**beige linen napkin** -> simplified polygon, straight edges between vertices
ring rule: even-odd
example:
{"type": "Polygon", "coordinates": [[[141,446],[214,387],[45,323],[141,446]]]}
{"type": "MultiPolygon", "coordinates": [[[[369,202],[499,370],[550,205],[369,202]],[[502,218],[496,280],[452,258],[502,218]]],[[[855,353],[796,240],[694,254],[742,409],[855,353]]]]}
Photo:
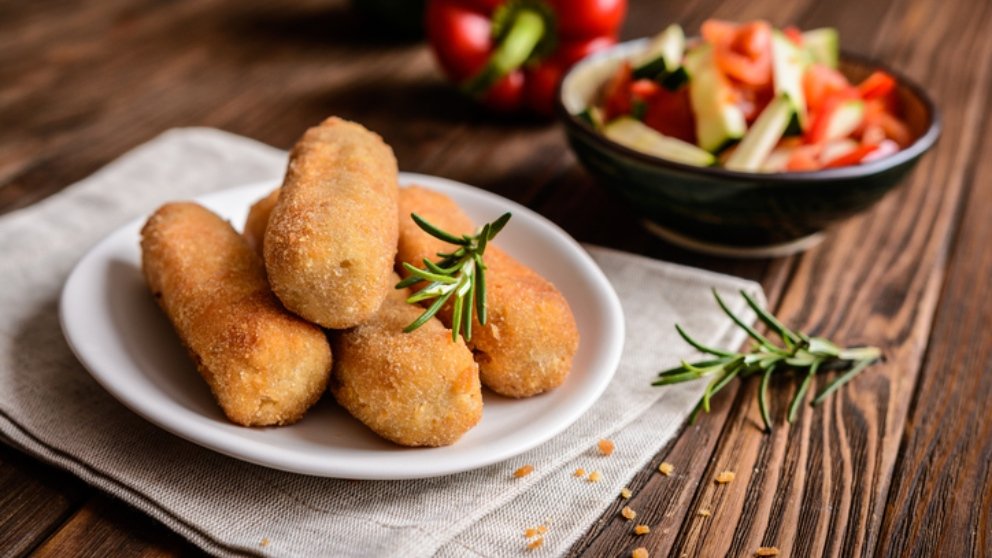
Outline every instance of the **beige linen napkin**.
{"type": "MultiPolygon", "coordinates": [[[[153,516],[209,552],[219,555],[324,556],[507,556],[523,551],[525,527],[546,523],[551,527],[535,557],[563,554],[617,496],[620,489],[675,433],[702,391],[702,383],[655,389],[648,385],[657,370],[690,355],[672,327],[677,321],[700,333],[702,341],[721,346],[738,346],[744,338],[714,306],[708,289],[713,286],[727,293],[741,288],[760,298],[761,290],[755,283],[598,248],[588,248],[616,288],[625,310],[627,336],[624,354],[614,381],[594,407],[565,432],[541,446],[507,462],[448,477],[410,481],[351,481],[310,477],[272,470],[225,457],[166,433],[130,412],[99,387],[72,355],[58,326],[57,305],[60,288],[74,263],[97,241],[132,218],[153,211],[160,203],[282,175],[286,153],[241,137],[210,129],[177,129],[166,133],[50,199],[0,218],[0,419],[0,432],[8,443],[64,469],[153,516]],[[600,483],[583,482],[571,475],[577,467],[602,471],[600,483]],[[613,439],[617,449],[611,457],[600,457],[594,446],[601,437],[613,439]],[[512,470],[527,462],[537,470],[523,479],[513,479],[512,470]]],[[[731,296],[735,309],[747,317],[739,298],[731,296]]]]}

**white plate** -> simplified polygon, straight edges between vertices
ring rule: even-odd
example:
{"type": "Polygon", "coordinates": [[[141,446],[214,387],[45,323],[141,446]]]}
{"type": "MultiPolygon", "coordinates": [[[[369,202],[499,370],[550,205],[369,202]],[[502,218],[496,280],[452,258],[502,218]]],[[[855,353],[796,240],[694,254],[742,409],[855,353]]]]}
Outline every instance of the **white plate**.
{"type": "MultiPolygon", "coordinates": [[[[496,241],[508,252],[552,281],[567,298],[575,315],[582,340],[570,375],[561,387],[545,395],[515,401],[485,391],[483,421],[452,446],[428,449],[401,448],[377,437],[326,396],[298,423],[289,427],[253,428],[238,427],[225,419],[168,322],[151,297],[140,272],[139,230],[148,216],[142,216],[108,236],[87,253],[69,276],[62,294],[60,309],[62,330],[77,357],[104,388],[133,411],[169,432],[223,454],[271,468],[311,475],[359,479],[400,479],[430,477],[465,471],[504,460],[536,446],[558,434],[582,415],[603,392],[618,366],[624,338],[624,323],[620,303],[609,282],[587,253],[561,229],[533,211],[501,197],[454,181],[402,172],[401,184],[419,184],[449,195],[477,222],[492,220],[509,209],[514,217],[496,241]]],[[[241,228],[250,205],[278,185],[267,181],[206,195],[196,200],[241,228]]]]}

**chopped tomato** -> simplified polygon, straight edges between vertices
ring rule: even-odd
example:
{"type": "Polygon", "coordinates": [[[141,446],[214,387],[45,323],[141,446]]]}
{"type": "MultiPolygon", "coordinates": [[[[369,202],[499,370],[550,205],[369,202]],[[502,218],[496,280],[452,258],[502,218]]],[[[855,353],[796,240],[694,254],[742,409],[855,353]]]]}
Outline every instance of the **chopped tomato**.
{"type": "Polygon", "coordinates": [[[808,109],[811,114],[818,112],[826,99],[839,93],[850,91],[852,87],[844,75],[836,70],[820,64],[812,64],[803,75],[803,87],[808,109]]]}
{"type": "Polygon", "coordinates": [[[731,42],[731,46],[734,51],[752,58],[756,58],[761,56],[770,55],[771,39],[771,26],[766,22],[760,20],[738,26],[735,36],[731,42]]]}
{"type": "Polygon", "coordinates": [[[867,118],[865,124],[860,132],[860,136],[862,143],[866,144],[877,145],[886,139],[886,135],[884,129],[876,123],[867,122],[867,118]]]}
{"type": "Polygon", "coordinates": [[[734,83],[735,87],[734,89],[737,94],[735,103],[743,112],[746,120],[749,124],[756,120],[760,114],[774,98],[774,89],[770,83],[765,86],[757,87],[753,87],[738,83],[734,83]]]}
{"type": "Polygon", "coordinates": [[[862,144],[856,148],[849,152],[835,158],[824,165],[824,168],[834,168],[859,164],[867,156],[878,149],[878,145],[862,144]]]}
{"type": "Polygon", "coordinates": [[[890,111],[888,104],[883,99],[872,99],[865,101],[865,120],[862,134],[863,142],[870,129],[872,134],[878,134],[874,129],[880,129],[885,137],[895,142],[901,147],[907,147],[912,141],[912,135],[907,125],[890,111]]]}
{"type": "Polygon", "coordinates": [[[901,147],[907,147],[912,141],[912,135],[907,125],[898,118],[887,112],[883,112],[876,116],[876,121],[884,131],[886,136],[895,142],[901,147]]]}
{"type": "Polygon", "coordinates": [[[794,150],[786,165],[786,171],[811,171],[820,169],[821,165],[818,159],[819,148],[816,146],[803,146],[794,150]]]}
{"type": "Polygon", "coordinates": [[[860,96],[866,101],[875,100],[879,100],[883,102],[887,111],[892,114],[898,114],[900,111],[899,99],[897,95],[895,80],[887,73],[880,71],[875,71],[861,83],[857,86],[857,90],[860,96]]]}
{"type": "Polygon", "coordinates": [[[644,117],[644,123],[662,134],[680,139],[694,144],[696,142],[695,121],[690,102],[687,86],[673,91],[660,87],[647,101],[647,107],[644,117]]]}
{"type": "Polygon", "coordinates": [[[811,113],[810,123],[804,134],[804,138],[808,144],[817,144],[824,140],[831,115],[839,107],[840,103],[843,99],[840,95],[832,95],[823,101],[815,112],[811,113]]]}
{"type": "Polygon", "coordinates": [[[734,23],[723,20],[715,19],[708,19],[702,23],[700,30],[701,35],[705,41],[713,45],[728,44],[733,40],[736,34],[738,25],[734,23]]]}
{"type": "Polygon", "coordinates": [[[896,83],[894,79],[888,74],[882,71],[874,71],[872,74],[857,86],[858,91],[861,97],[866,100],[880,98],[884,98],[894,91],[896,83]]]}
{"type": "Polygon", "coordinates": [[[633,82],[630,86],[630,95],[634,98],[646,101],[662,88],[657,82],[649,79],[640,79],[633,82]]]}
{"type": "Polygon", "coordinates": [[[802,33],[797,27],[789,25],[783,29],[783,34],[789,39],[796,45],[802,47],[804,42],[803,38],[802,33]]]}
{"type": "Polygon", "coordinates": [[[604,117],[608,121],[621,116],[629,114],[631,110],[632,100],[630,94],[630,88],[632,81],[632,69],[630,63],[626,62],[620,66],[620,67],[607,86],[604,104],[604,117]]]}
{"type": "Polygon", "coordinates": [[[772,79],[771,46],[771,28],[768,23],[761,21],[756,21],[738,27],[734,36],[730,41],[725,40],[714,46],[714,59],[718,67],[729,77],[748,85],[758,87],[770,84],[772,79]]]}

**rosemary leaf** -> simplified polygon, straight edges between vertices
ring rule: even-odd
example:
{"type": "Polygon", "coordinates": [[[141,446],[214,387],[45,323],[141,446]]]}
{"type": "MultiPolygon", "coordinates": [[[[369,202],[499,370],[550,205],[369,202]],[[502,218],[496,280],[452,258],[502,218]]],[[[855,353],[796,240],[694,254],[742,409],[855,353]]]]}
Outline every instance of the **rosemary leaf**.
{"type": "Polygon", "coordinates": [[[679,325],[675,326],[678,333],[690,346],[703,353],[717,357],[690,363],[684,360],[679,365],[660,372],[652,384],[656,386],[669,385],[712,376],[689,418],[693,422],[700,411],[709,412],[711,399],[735,378],[744,378],[760,374],[760,383],[757,397],[765,432],[771,432],[773,425],[768,393],[773,375],[792,371],[805,373],[789,406],[787,418],[790,423],[796,419],[799,409],[817,374],[841,370],[841,374],[831,381],[810,403],[816,405],[855,377],[870,365],[883,357],[880,349],[873,347],[844,348],[823,337],[812,337],[801,331],[790,329],[768,311],[762,308],[745,292],[741,292],[742,297],[763,323],[780,338],[784,346],[776,344],[743,321],[733,313],[714,289],[713,296],[724,313],[755,342],[747,352],[737,353],[707,346],[690,337],[679,325]]]}
{"type": "Polygon", "coordinates": [[[751,337],[763,346],[774,351],[782,351],[777,347],[768,339],[759,333],[750,326],[744,322],[730,310],[719,295],[715,288],[711,290],[718,304],[727,316],[746,332],[751,337]]]}
{"type": "Polygon", "coordinates": [[[710,354],[715,356],[726,357],[733,356],[733,353],[709,347],[702,344],[696,341],[687,334],[680,325],[676,324],[675,327],[680,336],[689,344],[701,352],[710,354]]]}
{"type": "Polygon", "coordinates": [[[871,364],[875,361],[866,359],[859,361],[849,370],[828,384],[814,400],[812,405],[819,405],[829,395],[851,380],[871,364]]]}
{"type": "Polygon", "coordinates": [[[821,361],[815,360],[810,366],[791,403],[787,419],[790,424],[794,422],[801,404],[813,380],[821,361]]]}
{"type": "Polygon", "coordinates": [[[433,299],[433,303],[413,322],[404,329],[405,333],[417,329],[438,313],[453,296],[451,320],[452,341],[456,341],[460,334],[466,341],[472,340],[473,312],[478,316],[479,324],[487,324],[485,269],[483,255],[488,244],[505,226],[511,218],[511,213],[505,213],[493,222],[483,225],[475,235],[464,235],[458,236],[440,229],[414,212],[411,217],[420,228],[433,237],[459,247],[452,252],[437,252],[438,261],[423,260],[424,268],[419,268],[404,261],[403,268],[409,275],[395,285],[397,289],[407,288],[426,281],[427,285],[406,299],[408,303],[414,304],[433,299]]]}
{"type": "Polygon", "coordinates": [[[770,416],[768,402],[768,396],[767,392],[771,376],[777,366],[773,364],[764,369],[759,389],[759,406],[766,433],[772,432],[772,422],[770,416]]]}
{"type": "Polygon", "coordinates": [[[459,237],[446,232],[436,227],[415,213],[411,213],[411,217],[420,228],[432,236],[450,244],[461,245],[468,245],[470,240],[464,237],[459,237]]]}

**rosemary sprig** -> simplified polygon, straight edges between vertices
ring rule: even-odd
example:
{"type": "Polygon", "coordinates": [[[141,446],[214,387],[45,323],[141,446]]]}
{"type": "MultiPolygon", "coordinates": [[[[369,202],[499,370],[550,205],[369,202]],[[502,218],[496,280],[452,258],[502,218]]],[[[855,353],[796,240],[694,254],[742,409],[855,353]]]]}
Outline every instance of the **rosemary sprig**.
{"type": "Polygon", "coordinates": [[[812,400],[812,405],[818,405],[829,395],[851,380],[871,364],[882,358],[880,349],[873,347],[842,348],[824,338],[809,336],[802,332],[789,329],[742,290],[741,295],[758,317],[782,341],[781,346],[761,334],[733,313],[714,289],[712,293],[721,309],[755,341],[749,353],[736,353],[707,346],[690,337],[680,325],[675,326],[680,336],[695,349],[714,358],[691,363],[683,361],[679,366],[660,372],[654,386],[674,384],[709,376],[713,377],[690,416],[693,422],[700,411],[709,412],[711,398],[734,379],[761,374],[758,396],[759,407],[766,432],[771,432],[772,424],[768,402],[768,389],[772,375],[791,371],[803,374],[803,379],[789,407],[788,422],[793,422],[816,374],[828,370],[846,370],[832,381],[812,400]]]}
{"type": "Polygon", "coordinates": [[[428,300],[435,300],[418,318],[403,330],[408,333],[420,327],[436,314],[449,300],[453,300],[451,331],[453,342],[460,335],[467,341],[471,341],[473,309],[477,314],[479,323],[485,325],[487,321],[485,267],[483,256],[488,243],[503,229],[511,217],[511,213],[505,213],[493,222],[485,224],[475,235],[455,235],[439,229],[414,212],[411,217],[418,226],[428,234],[445,242],[459,246],[453,252],[437,252],[439,259],[436,263],[424,258],[424,268],[418,268],[406,262],[402,264],[410,275],[394,287],[401,289],[426,281],[427,285],[407,299],[406,303],[415,304],[428,300]]]}

